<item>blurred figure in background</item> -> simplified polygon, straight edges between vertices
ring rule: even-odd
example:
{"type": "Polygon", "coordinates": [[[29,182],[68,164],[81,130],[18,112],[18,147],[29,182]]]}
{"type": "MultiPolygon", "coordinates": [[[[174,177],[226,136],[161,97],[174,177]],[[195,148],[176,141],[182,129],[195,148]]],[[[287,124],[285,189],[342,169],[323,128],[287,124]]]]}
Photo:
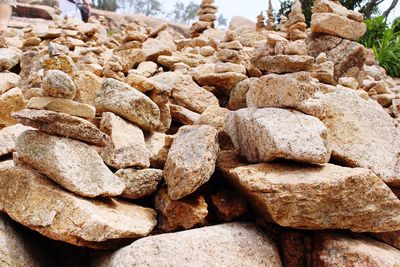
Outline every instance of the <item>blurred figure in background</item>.
{"type": "Polygon", "coordinates": [[[73,18],[87,22],[90,15],[91,1],[92,0],[60,0],[59,3],[59,7],[62,12],[61,15],[62,18],[66,16],[66,17],[73,18]]]}

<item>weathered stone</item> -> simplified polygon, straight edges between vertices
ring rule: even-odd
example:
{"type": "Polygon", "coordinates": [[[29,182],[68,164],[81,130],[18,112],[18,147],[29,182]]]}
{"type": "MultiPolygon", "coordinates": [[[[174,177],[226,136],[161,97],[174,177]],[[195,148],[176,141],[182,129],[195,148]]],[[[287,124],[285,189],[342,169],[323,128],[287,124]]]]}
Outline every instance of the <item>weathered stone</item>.
{"type": "Polygon", "coordinates": [[[101,155],[107,164],[118,169],[129,167],[138,167],[145,168],[150,166],[149,155],[149,151],[146,146],[143,133],[141,129],[135,125],[128,122],[110,112],[106,112],[102,114],[102,119],[100,123],[100,129],[105,133],[111,137],[111,141],[105,149],[101,151],[101,155]]]}
{"type": "Polygon", "coordinates": [[[172,52],[170,48],[162,42],[156,39],[150,38],[143,43],[143,51],[146,56],[147,60],[154,61],[156,61],[159,56],[163,55],[167,56],[171,56],[172,52]]]}
{"type": "Polygon", "coordinates": [[[136,70],[134,70],[135,72],[136,73],[148,78],[152,76],[157,70],[158,68],[157,64],[151,61],[147,61],[145,62],[141,62],[138,66],[136,70]]]}
{"type": "Polygon", "coordinates": [[[0,72],[1,72],[12,69],[14,67],[19,63],[22,55],[22,52],[19,50],[15,48],[0,48],[0,72]]]}
{"type": "Polygon", "coordinates": [[[74,77],[74,81],[76,85],[76,94],[74,100],[83,103],[94,106],[97,91],[101,89],[102,83],[102,79],[93,73],[88,71],[79,71],[74,77]]]}
{"type": "Polygon", "coordinates": [[[1,72],[0,75],[0,95],[17,86],[21,79],[20,76],[14,73],[8,72],[1,72]]]}
{"type": "Polygon", "coordinates": [[[90,119],[95,117],[95,108],[92,106],[74,101],[69,99],[65,99],[52,97],[32,97],[28,102],[26,107],[32,109],[49,110],[69,114],[75,116],[86,118],[90,119]]]}
{"type": "Polygon", "coordinates": [[[287,73],[303,71],[311,71],[314,63],[314,58],[309,56],[301,55],[277,55],[273,56],[264,56],[260,58],[252,58],[252,64],[255,68],[272,73],[287,73]]]}
{"type": "Polygon", "coordinates": [[[154,210],[113,199],[103,200],[91,200],[85,199],[63,190],[44,176],[30,170],[19,168],[0,169],[0,210],[5,212],[16,221],[52,239],[59,240],[79,246],[84,246],[100,249],[116,247],[122,241],[135,239],[148,235],[156,224],[155,214],[154,210]]]}
{"type": "Polygon", "coordinates": [[[356,232],[378,232],[395,231],[400,229],[400,218],[397,213],[400,208],[400,201],[384,183],[374,174],[367,169],[342,167],[330,164],[323,166],[300,165],[291,163],[267,163],[248,165],[232,152],[221,152],[217,164],[218,169],[225,175],[228,180],[248,201],[259,215],[268,221],[272,221],[282,226],[287,227],[305,229],[349,229],[356,232]]]}
{"type": "Polygon", "coordinates": [[[241,61],[240,55],[239,55],[238,51],[227,49],[222,49],[218,51],[216,55],[219,60],[223,62],[228,62],[236,64],[239,64],[241,61]]]}
{"type": "Polygon", "coordinates": [[[106,134],[102,133],[97,127],[90,122],[81,118],[69,115],[68,114],[42,110],[25,109],[18,112],[13,113],[13,117],[21,124],[33,127],[50,134],[63,136],[75,139],[95,145],[100,146],[106,146],[109,140],[106,134]]]}
{"type": "Polygon", "coordinates": [[[165,180],[168,187],[168,193],[172,200],[176,200],[184,197],[192,193],[209,180],[215,169],[215,164],[219,148],[218,145],[217,132],[213,127],[206,125],[200,126],[185,126],[180,128],[169,151],[167,161],[164,170],[165,180]]]}
{"type": "Polygon", "coordinates": [[[232,90],[230,96],[229,102],[227,106],[230,110],[236,110],[247,107],[246,99],[246,95],[249,90],[253,85],[252,84],[258,79],[256,78],[249,78],[238,83],[232,90]]]}
{"type": "Polygon", "coordinates": [[[145,169],[141,170],[133,169],[120,169],[115,173],[125,185],[126,187],[124,191],[121,196],[126,198],[133,199],[138,199],[150,196],[157,190],[158,186],[163,179],[163,171],[158,169],[145,169]]]}
{"type": "Polygon", "coordinates": [[[362,22],[355,21],[339,15],[332,13],[314,13],[311,18],[311,31],[317,33],[321,33],[340,37],[346,39],[351,40],[355,40],[363,36],[367,30],[366,25],[362,22]]]}
{"type": "Polygon", "coordinates": [[[24,126],[20,124],[16,124],[16,125],[9,126],[2,129],[0,129],[0,157],[11,153],[15,151],[15,142],[19,135],[25,131],[31,129],[33,129],[32,128],[24,126]]]}
{"type": "Polygon", "coordinates": [[[150,152],[150,166],[154,168],[157,168],[162,169],[164,166],[167,159],[168,153],[173,141],[173,136],[167,135],[163,133],[154,132],[149,134],[145,137],[145,139],[146,145],[150,152]]]}
{"type": "Polygon", "coordinates": [[[59,70],[64,72],[71,76],[73,76],[76,71],[75,69],[75,65],[73,61],[70,57],[61,55],[61,56],[52,57],[47,59],[43,61],[43,67],[45,71],[54,70],[59,70]]]}
{"type": "Polygon", "coordinates": [[[363,15],[358,12],[351,10],[349,10],[338,2],[327,0],[320,0],[313,6],[312,11],[312,13],[332,13],[357,21],[362,22],[363,20],[363,15]]]}
{"type": "Polygon", "coordinates": [[[179,266],[183,265],[200,266],[219,266],[223,265],[236,267],[237,266],[255,266],[278,267],[282,266],[278,250],[270,239],[260,230],[252,224],[238,223],[226,224],[185,231],[177,233],[163,234],[141,239],[133,243],[129,246],[115,252],[111,255],[100,258],[94,265],[101,267],[114,267],[124,265],[155,266],[179,266]]]}
{"type": "Polygon", "coordinates": [[[140,63],[146,60],[147,56],[146,51],[145,51],[141,49],[126,49],[128,50],[119,51],[114,53],[114,55],[118,57],[121,61],[122,69],[123,72],[127,72],[135,66],[140,63]]]}
{"type": "Polygon", "coordinates": [[[247,204],[245,200],[235,192],[228,190],[224,190],[212,195],[210,198],[212,205],[215,209],[218,217],[224,221],[228,222],[243,215],[247,212],[247,204]]]}
{"type": "Polygon", "coordinates": [[[234,72],[226,72],[222,73],[209,73],[200,76],[198,81],[200,85],[205,86],[213,86],[221,90],[227,95],[229,96],[232,90],[236,85],[237,84],[243,80],[247,79],[247,76],[243,74],[234,72]]]}
{"type": "Polygon", "coordinates": [[[326,233],[317,235],[314,241],[314,250],[311,256],[311,264],[314,266],[324,266],[328,267],[339,266],[397,266],[400,261],[400,251],[390,246],[366,237],[360,236],[348,237],[341,234],[326,233]]]}
{"type": "Polygon", "coordinates": [[[197,225],[204,225],[207,214],[208,216],[207,204],[203,196],[199,195],[188,196],[188,197],[178,200],[172,200],[169,196],[165,187],[162,187],[156,195],[154,199],[154,203],[155,209],[159,212],[159,216],[158,227],[161,231],[166,232],[170,232],[182,229],[188,229],[192,228],[197,225]]]}
{"type": "Polygon", "coordinates": [[[57,183],[76,194],[88,197],[105,196],[116,196],[121,194],[126,186],[106,167],[101,158],[94,149],[87,145],[78,141],[63,137],[52,136],[43,132],[35,131],[26,131],[17,138],[16,147],[16,151],[20,159],[32,168],[41,172],[57,183]]]}
{"type": "Polygon", "coordinates": [[[169,104],[171,116],[174,121],[180,122],[184,125],[194,125],[197,120],[198,120],[200,116],[201,115],[197,113],[180,106],[179,105],[169,104]]]}
{"type": "Polygon", "coordinates": [[[12,118],[11,113],[21,110],[25,107],[26,103],[23,96],[22,91],[18,88],[13,88],[5,93],[0,95],[0,126],[7,126],[11,125],[16,124],[16,119],[12,118]]]}
{"type": "Polygon", "coordinates": [[[76,91],[76,87],[73,81],[69,75],[62,71],[58,70],[49,70],[46,74],[43,80],[42,87],[43,92],[43,96],[55,97],[59,98],[72,99],[75,97],[76,91]]]}
{"type": "Polygon", "coordinates": [[[137,90],[124,83],[118,81],[114,79],[106,79],[103,84],[102,88],[97,93],[95,105],[96,109],[99,114],[109,111],[114,113],[122,117],[146,130],[155,130],[159,127],[160,121],[160,111],[157,105],[148,97],[137,90]]]}

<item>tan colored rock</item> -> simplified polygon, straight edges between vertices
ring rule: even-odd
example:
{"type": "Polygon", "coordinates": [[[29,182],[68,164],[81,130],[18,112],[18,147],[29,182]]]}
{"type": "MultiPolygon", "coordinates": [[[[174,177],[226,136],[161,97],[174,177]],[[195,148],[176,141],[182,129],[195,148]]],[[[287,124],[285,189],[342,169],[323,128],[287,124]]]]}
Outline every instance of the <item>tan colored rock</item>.
{"type": "Polygon", "coordinates": [[[224,62],[228,62],[236,64],[239,64],[241,61],[240,55],[239,55],[238,51],[227,49],[220,49],[216,54],[217,58],[221,61],[224,62]]]}
{"type": "Polygon", "coordinates": [[[390,246],[366,237],[360,236],[349,237],[339,234],[328,233],[318,235],[314,241],[314,250],[311,257],[311,264],[314,266],[325,266],[329,267],[338,266],[397,266],[400,261],[400,251],[390,246]]]}
{"type": "Polygon", "coordinates": [[[169,104],[171,116],[174,121],[180,122],[184,125],[194,125],[197,120],[199,119],[200,115],[200,114],[187,109],[178,105],[170,104],[169,104]]]}
{"type": "Polygon", "coordinates": [[[148,235],[156,225],[155,212],[151,209],[112,199],[106,201],[85,199],[63,190],[44,176],[26,169],[18,168],[0,169],[0,209],[5,212],[16,221],[36,231],[49,238],[62,241],[79,246],[83,246],[100,249],[117,247],[119,241],[135,239],[148,235]],[[16,182],[9,183],[10,179],[16,182]]]}
{"type": "Polygon", "coordinates": [[[14,67],[18,64],[19,64],[22,54],[22,52],[15,48],[11,47],[9,48],[0,48],[0,72],[1,72],[12,69],[14,67]]]}
{"type": "Polygon", "coordinates": [[[14,73],[10,72],[1,72],[0,75],[0,95],[17,86],[21,79],[20,76],[14,73]]]}
{"type": "Polygon", "coordinates": [[[42,64],[45,71],[54,70],[59,70],[64,72],[71,76],[76,72],[75,67],[75,65],[73,61],[69,56],[65,56],[61,55],[61,56],[52,57],[44,60],[42,64]]]}
{"type": "Polygon", "coordinates": [[[118,81],[114,79],[106,79],[103,84],[102,88],[97,93],[95,105],[98,113],[100,114],[104,112],[112,112],[119,116],[120,116],[146,130],[154,130],[158,128],[160,124],[160,110],[156,104],[148,97],[137,90],[124,83],[118,81]]]}
{"type": "Polygon", "coordinates": [[[205,86],[213,86],[219,89],[224,93],[229,96],[233,88],[240,82],[248,78],[247,77],[247,76],[243,74],[234,72],[226,72],[222,73],[210,73],[203,75],[200,76],[198,81],[200,85],[205,86]]]}
{"type": "Polygon", "coordinates": [[[102,84],[102,79],[93,73],[88,71],[79,71],[74,77],[74,81],[76,85],[76,94],[74,99],[75,101],[94,106],[97,90],[98,92],[101,88],[102,84]]]}
{"type": "Polygon", "coordinates": [[[122,69],[123,72],[127,72],[135,66],[140,63],[145,61],[147,56],[146,51],[145,51],[141,49],[128,49],[122,51],[114,52],[114,55],[118,57],[121,61],[122,69]]]}
{"type": "MultiPolygon", "coordinates": [[[[245,75],[246,73],[246,69],[244,65],[239,64],[235,64],[227,62],[223,63],[221,62],[215,64],[215,69],[213,70],[217,73],[221,73],[232,72],[240,73],[245,75]]],[[[204,74],[206,74],[205,72],[204,74]]]]}
{"type": "Polygon", "coordinates": [[[356,79],[352,77],[341,77],[340,79],[339,77],[338,83],[343,86],[353,89],[357,89],[359,85],[356,79]]]}
{"type": "Polygon", "coordinates": [[[241,196],[234,192],[229,190],[223,190],[215,194],[211,195],[210,199],[212,205],[215,209],[218,217],[223,220],[227,222],[231,221],[243,215],[247,212],[248,207],[246,202],[241,196]]]}
{"type": "Polygon", "coordinates": [[[165,180],[168,187],[168,193],[172,200],[176,200],[184,197],[192,193],[209,180],[215,169],[215,163],[219,149],[217,137],[217,132],[213,127],[206,125],[200,126],[185,126],[180,128],[169,151],[167,161],[165,165],[164,172],[165,180]]]}
{"type": "Polygon", "coordinates": [[[121,196],[126,198],[133,199],[138,199],[150,196],[157,191],[158,186],[163,179],[163,171],[158,169],[145,169],[141,170],[133,169],[120,169],[115,173],[125,185],[126,187],[124,191],[121,196]]]}
{"type": "Polygon", "coordinates": [[[311,71],[314,63],[314,58],[309,56],[303,55],[276,55],[274,56],[264,56],[260,58],[256,57],[252,58],[252,65],[256,68],[260,70],[265,71],[272,73],[287,73],[303,71],[311,71]]]}
{"type": "Polygon", "coordinates": [[[219,266],[223,265],[235,267],[244,266],[254,266],[277,267],[282,266],[278,250],[270,238],[265,235],[261,230],[252,224],[240,223],[231,223],[207,227],[170,234],[163,234],[141,239],[124,248],[117,251],[110,255],[100,258],[94,265],[101,267],[114,267],[124,265],[155,266],[178,266],[182,265],[186,266],[190,265],[199,266],[219,266]]]}
{"type": "Polygon", "coordinates": [[[147,60],[152,61],[156,61],[158,57],[162,55],[167,56],[171,56],[172,52],[170,48],[165,44],[157,39],[149,38],[143,44],[143,48],[142,46],[143,51],[146,56],[147,60]]]}
{"type": "Polygon", "coordinates": [[[332,13],[345,17],[349,18],[349,19],[361,22],[363,21],[363,15],[358,12],[351,10],[349,10],[338,2],[327,0],[318,0],[312,9],[312,13],[332,13]]]}
{"type": "Polygon", "coordinates": [[[398,211],[400,207],[400,201],[384,183],[374,174],[367,169],[342,167],[330,164],[323,166],[297,165],[289,163],[267,163],[248,165],[232,152],[221,152],[218,160],[217,167],[234,187],[245,197],[259,215],[268,221],[272,221],[282,226],[287,227],[305,229],[349,229],[355,232],[383,232],[400,230],[400,219],[398,211]]]}
{"type": "Polygon", "coordinates": [[[236,110],[247,107],[246,98],[247,93],[252,86],[253,82],[254,82],[258,79],[256,78],[249,78],[238,83],[232,90],[230,96],[229,102],[227,106],[230,110],[236,110]]]}
{"type": "Polygon", "coordinates": [[[73,81],[69,75],[62,71],[58,70],[49,70],[46,74],[43,80],[42,87],[43,92],[43,96],[55,97],[59,98],[72,99],[75,97],[76,91],[76,87],[73,81]]]}
{"type": "Polygon", "coordinates": [[[64,113],[71,115],[89,119],[94,118],[96,110],[93,106],[77,102],[69,99],[65,99],[52,97],[32,97],[28,102],[26,107],[32,109],[49,110],[64,113]]]}
{"type": "Polygon", "coordinates": [[[135,71],[138,74],[143,75],[143,76],[148,78],[152,76],[157,70],[158,68],[157,64],[151,61],[146,61],[140,63],[135,71]]]}
{"type": "Polygon", "coordinates": [[[0,95],[0,126],[7,126],[16,124],[16,120],[11,116],[12,113],[23,109],[26,105],[22,91],[18,88],[13,88],[5,93],[0,95]]]}
{"type": "Polygon", "coordinates": [[[115,196],[119,195],[123,192],[125,185],[106,167],[101,158],[94,149],[85,144],[78,141],[63,137],[52,136],[43,132],[35,131],[26,131],[17,138],[16,147],[16,151],[20,159],[26,164],[34,169],[39,171],[65,188],[75,193],[86,197],[107,196],[115,196]]]}
{"type": "Polygon", "coordinates": [[[173,141],[173,136],[167,135],[163,133],[154,132],[149,134],[145,137],[145,139],[146,145],[150,152],[150,166],[154,168],[164,169],[163,168],[167,159],[168,153],[173,141]]]}
{"type": "Polygon", "coordinates": [[[75,139],[95,145],[100,146],[106,146],[109,141],[108,136],[100,131],[97,127],[90,122],[81,118],[62,113],[50,111],[29,109],[25,109],[18,112],[13,113],[13,117],[21,124],[33,127],[50,134],[63,136],[75,139]]]}
{"type": "Polygon", "coordinates": [[[253,163],[268,162],[281,158],[303,162],[317,164],[323,164],[329,161],[331,152],[327,140],[327,130],[323,123],[317,118],[298,112],[289,110],[274,108],[264,108],[262,109],[250,108],[248,109],[243,109],[230,113],[227,119],[227,128],[230,136],[235,147],[244,158],[253,163]]]}
{"type": "Polygon", "coordinates": [[[352,40],[356,40],[364,35],[367,29],[364,23],[349,19],[343,16],[337,14],[331,13],[314,13],[311,18],[311,31],[317,33],[321,33],[340,37],[345,39],[352,40]]]}
{"type": "Polygon", "coordinates": [[[163,188],[159,190],[154,199],[154,208],[158,211],[159,215],[158,227],[161,231],[166,232],[171,232],[182,229],[186,230],[192,228],[197,225],[205,225],[205,220],[208,214],[207,204],[203,196],[199,195],[188,196],[188,197],[178,200],[172,200],[169,196],[165,187],[163,188]]]}
{"type": "Polygon", "coordinates": [[[118,169],[129,167],[135,167],[146,168],[150,166],[149,155],[149,151],[146,146],[143,133],[141,129],[135,125],[128,122],[110,112],[104,112],[100,124],[100,130],[102,131],[111,137],[111,141],[105,149],[100,152],[105,162],[109,165],[118,169]]]}
{"type": "Polygon", "coordinates": [[[9,126],[2,129],[0,129],[0,157],[11,153],[15,151],[15,144],[16,140],[20,134],[27,130],[32,129],[32,128],[24,126],[20,124],[16,124],[16,125],[9,126]]]}

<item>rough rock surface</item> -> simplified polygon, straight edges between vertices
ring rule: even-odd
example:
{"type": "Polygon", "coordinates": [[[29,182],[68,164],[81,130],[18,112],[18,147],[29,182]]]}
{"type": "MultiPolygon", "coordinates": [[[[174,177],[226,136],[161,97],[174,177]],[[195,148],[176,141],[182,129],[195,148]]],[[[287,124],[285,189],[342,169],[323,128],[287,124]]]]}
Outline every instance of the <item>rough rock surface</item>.
{"type": "Polygon", "coordinates": [[[130,245],[100,259],[96,264],[98,267],[112,267],[124,265],[157,266],[178,266],[182,265],[209,266],[255,266],[280,267],[281,263],[278,250],[270,239],[254,225],[242,223],[232,223],[174,233],[159,235],[138,240],[130,245]]]}
{"type": "Polygon", "coordinates": [[[91,105],[94,105],[95,100],[97,91],[101,89],[102,83],[102,79],[93,73],[89,71],[79,71],[74,77],[74,81],[76,85],[76,94],[74,100],[83,103],[91,105]]]}
{"type": "Polygon", "coordinates": [[[4,72],[0,73],[0,95],[17,86],[21,79],[20,76],[14,73],[8,72],[4,72]]]}
{"type": "Polygon", "coordinates": [[[153,194],[157,189],[159,185],[163,179],[163,171],[158,169],[147,169],[139,170],[130,168],[128,169],[120,169],[114,174],[119,177],[126,187],[124,191],[120,196],[131,199],[137,199],[149,196],[153,194]]]}
{"type": "Polygon", "coordinates": [[[16,122],[14,118],[10,115],[14,112],[21,110],[25,107],[26,103],[23,96],[22,91],[18,88],[13,88],[0,96],[0,126],[8,126],[16,124],[16,122]]]}
{"type": "Polygon", "coordinates": [[[328,162],[330,158],[330,151],[327,139],[327,130],[323,123],[317,118],[298,112],[289,110],[274,108],[266,108],[262,109],[252,108],[243,109],[230,113],[227,124],[228,131],[235,147],[244,158],[253,163],[262,162],[268,162],[278,158],[281,158],[310,163],[319,164],[323,164],[328,162]]]}
{"type": "Polygon", "coordinates": [[[311,71],[314,63],[314,58],[309,56],[303,55],[276,55],[274,56],[264,56],[260,58],[253,58],[252,63],[254,67],[260,70],[269,72],[270,73],[286,73],[302,71],[311,71]]]}
{"type": "Polygon", "coordinates": [[[169,135],[167,135],[163,133],[153,132],[153,133],[146,135],[145,138],[146,145],[149,150],[150,154],[150,166],[154,168],[158,168],[162,169],[164,166],[167,159],[168,153],[173,141],[173,137],[169,135]]]}
{"type": "Polygon", "coordinates": [[[219,150],[217,136],[217,131],[212,127],[205,124],[200,126],[185,126],[180,128],[169,151],[167,161],[164,170],[165,180],[168,187],[168,193],[172,200],[176,200],[184,197],[192,193],[209,180],[215,169],[215,164],[219,150]]]}
{"type": "Polygon", "coordinates": [[[16,150],[20,159],[26,164],[34,169],[39,171],[65,188],[79,195],[88,197],[105,196],[116,196],[121,194],[125,188],[124,184],[106,167],[101,158],[96,151],[87,145],[78,141],[63,137],[52,136],[42,132],[36,131],[26,131],[17,139],[16,150]]]}
{"type": "Polygon", "coordinates": [[[17,139],[20,134],[27,130],[32,129],[32,128],[24,126],[20,124],[16,124],[16,125],[6,127],[2,129],[0,129],[0,157],[6,155],[15,151],[15,143],[17,139]]]}
{"type": "Polygon", "coordinates": [[[264,219],[273,221],[281,226],[304,229],[349,229],[356,232],[381,232],[394,231],[400,229],[400,217],[398,213],[400,206],[400,201],[384,183],[374,174],[368,170],[359,168],[349,168],[328,164],[324,166],[298,165],[291,163],[266,163],[250,165],[244,163],[232,152],[221,152],[217,163],[217,167],[235,188],[247,198],[252,206],[264,219]]]}
{"type": "Polygon", "coordinates": [[[6,70],[9,70],[16,66],[20,61],[21,57],[22,54],[20,50],[13,48],[0,48],[0,71],[2,72],[6,70]]]}
{"type": "Polygon", "coordinates": [[[64,72],[59,70],[49,70],[46,74],[42,84],[43,96],[58,97],[58,98],[73,99],[76,93],[76,87],[74,82],[70,76],[64,72]]]}
{"type": "Polygon", "coordinates": [[[148,235],[156,224],[155,214],[154,210],[112,199],[104,200],[88,200],[65,191],[44,176],[30,170],[19,168],[0,169],[0,210],[4,211],[14,220],[52,239],[61,240],[79,246],[84,246],[103,249],[113,247],[120,241],[124,239],[130,240],[148,235]],[[8,182],[14,180],[13,184],[8,182]]]}
{"type": "Polygon", "coordinates": [[[228,222],[233,220],[243,215],[247,212],[248,207],[246,201],[239,195],[233,191],[228,190],[224,190],[212,195],[210,198],[213,207],[214,207],[218,217],[224,221],[228,222]]]}
{"type": "Polygon", "coordinates": [[[106,146],[109,140],[106,134],[102,133],[97,127],[88,121],[71,115],[51,111],[41,110],[25,109],[21,111],[13,113],[13,117],[21,124],[33,127],[50,134],[63,136],[75,139],[95,145],[102,146],[106,146]]]}

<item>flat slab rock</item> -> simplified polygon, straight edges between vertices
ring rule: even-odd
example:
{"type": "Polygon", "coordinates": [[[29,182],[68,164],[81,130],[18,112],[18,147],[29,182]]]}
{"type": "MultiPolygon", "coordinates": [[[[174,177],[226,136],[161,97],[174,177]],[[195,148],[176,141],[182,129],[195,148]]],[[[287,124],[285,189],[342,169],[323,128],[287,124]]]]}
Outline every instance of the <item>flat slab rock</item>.
{"type": "Polygon", "coordinates": [[[315,61],[313,57],[304,55],[276,55],[274,56],[264,56],[259,58],[255,57],[251,59],[252,66],[262,71],[266,71],[270,73],[289,73],[303,71],[311,71],[313,67],[314,61],[315,61]]]}
{"type": "Polygon", "coordinates": [[[199,126],[187,126],[181,127],[176,135],[169,151],[164,170],[164,174],[168,189],[168,193],[172,200],[176,200],[184,197],[192,193],[209,180],[215,169],[215,164],[218,154],[219,149],[218,140],[218,132],[213,127],[206,125],[199,126]]]}
{"type": "Polygon", "coordinates": [[[104,267],[125,266],[135,265],[142,266],[259,266],[278,267],[282,266],[278,250],[272,241],[262,231],[252,224],[238,223],[231,223],[185,231],[177,233],[163,234],[141,239],[124,248],[121,249],[108,256],[104,256],[95,263],[94,266],[104,267]]]}
{"type": "Polygon", "coordinates": [[[15,143],[17,139],[20,134],[27,130],[31,129],[33,129],[20,124],[16,124],[16,125],[6,127],[2,129],[0,129],[0,157],[11,153],[15,151],[15,143]]]}
{"type": "Polygon", "coordinates": [[[156,214],[154,210],[113,199],[99,200],[88,200],[65,191],[44,176],[30,170],[19,168],[0,169],[0,209],[8,214],[12,219],[49,238],[66,242],[75,245],[99,249],[112,248],[119,245],[119,241],[136,239],[148,235],[156,225],[156,214]]]}
{"type": "Polygon", "coordinates": [[[163,171],[158,169],[153,169],[149,168],[140,170],[129,168],[127,169],[120,169],[115,173],[126,186],[125,190],[120,196],[131,199],[138,199],[150,196],[156,191],[159,185],[163,179],[163,171]]]}
{"type": "Polygon", "coordinates": [[[276,108],[265,108],[261,109],[253,108],[248,108],[229,113],[227,120],[227,127],[234,146],[247,161],[255,163],[262,162],[268,162],[280,158],[316,164],[323,164],[328,162],[330,158],[330,151],[327,140],[327,130],[323,123],[317,118],[295,111],[276,108]]]}
{"type": "Polygon", "coordinates": [[[312,266],[324,266],[328,267],[345,266],[388,266],[397,266],[400,261],[400,251],[388,245],[369,238],[360,236],[352,237],[336,234],[320,234],[314,242],[314,250],[312,254],[311,261],[312,266]]]}
{"type": "Polygon", "coordinates": [[[232,152],[221,152],[216,167],[225,175],[228,180],[248,201],[259,214],[268,221],[272,221],[282,226],[287,227],[305,229],[349,229],[355,232],[380,232],[395,231],[400,229],[400,201],[386,185],[374,174],[367,169],[342,167],[330,164],[323,166],[302,165],[290,163],[266,163],[249,165],[245,163],[232,152]]]}
{"type": "Polygon", "coordinates": [[[29,109],[25,109],[18,112],[13,113],[13,117],[20,123],[24,125],[30,126],[50,134],[63,136],[75,139],[95,145],[102,146],[106,146],[109,140],[108,136],[100,131],[95,125],[88,121],[68,114],[51,111],[29,109]]]}
{"type": "Polygon", "coordinates": [[[89,146],[79,141],[63,137],[54,136],[38,131],[26,131],[17,139],[16,146],[16,151],[20,160],[32,168],[39,171],[47,176],[51,179],[65,188],[75,193],[86,197],[109,196],[116,196],[121,194],[126,186],[109,170],[95,150],[89,146]]]}

